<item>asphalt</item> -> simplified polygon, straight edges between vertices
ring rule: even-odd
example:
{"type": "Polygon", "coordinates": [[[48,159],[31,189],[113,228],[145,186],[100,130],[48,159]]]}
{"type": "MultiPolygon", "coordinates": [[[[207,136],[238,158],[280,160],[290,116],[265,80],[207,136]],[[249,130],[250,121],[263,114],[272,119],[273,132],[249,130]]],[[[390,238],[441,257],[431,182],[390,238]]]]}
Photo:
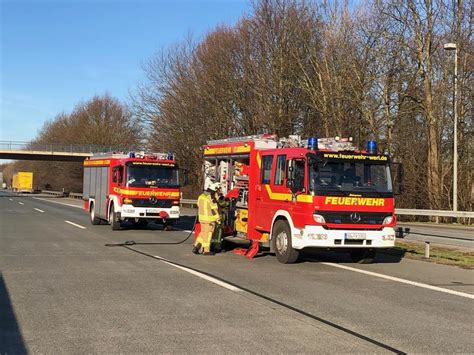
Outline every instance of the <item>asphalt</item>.
{"type": "Polygon", "coordinates": [[[380,254],[373,265],[352,264],[344,253],[309,252],[295,265],[280,265],[272,254],[264,253],[251,261],[229,252],[210,257],[196,256],[191,253],[191,237],[185,243],[170,245],[186,239],[193,220],[193,211],[187,209],[178,230],[167,232],[158,227],[112,231],[108,225],[92,226],[86,213],[79,208],[57,203],[80,206],[82,202],[48,198],[41,200],[32,197],[0,193],[0,307],[0,353],[95,353],[99,352],[220,353],[367,353],[412,352],[423,353],[472,352],[474,276],[474,271],[380,254]],[[225,287],[157,259],[153,255],[202,272],[223,281],[225,287]],[[459,292],[461,296],[376,276],[382,275],[459,292]],[[128,240],[166,245],[137,244],[130,247],[106,247],[105,244],[122,242],[128,240]],[[362,274],[356,271],[369,271],[375,274],[362,274]]]}

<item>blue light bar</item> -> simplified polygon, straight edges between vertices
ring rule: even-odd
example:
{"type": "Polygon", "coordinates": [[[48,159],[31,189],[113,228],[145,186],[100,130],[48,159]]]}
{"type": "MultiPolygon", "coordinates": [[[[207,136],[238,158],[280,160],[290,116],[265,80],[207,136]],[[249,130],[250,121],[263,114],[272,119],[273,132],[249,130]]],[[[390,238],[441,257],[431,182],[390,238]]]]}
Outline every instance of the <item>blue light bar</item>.
{"type": "Polygon", "coordinates": [[[311,149],[316,150],[318,147],[318,141],[316,137],[309,137],[308,139],[308,143],[307,145],[308,149],[311,149]]]}
{"type": "Polygon", "coordinates": [[[370,140],[367,143],[367,150],[369,154],[375,154],[377,151],[377,145],[376,141],[370,140]]]}

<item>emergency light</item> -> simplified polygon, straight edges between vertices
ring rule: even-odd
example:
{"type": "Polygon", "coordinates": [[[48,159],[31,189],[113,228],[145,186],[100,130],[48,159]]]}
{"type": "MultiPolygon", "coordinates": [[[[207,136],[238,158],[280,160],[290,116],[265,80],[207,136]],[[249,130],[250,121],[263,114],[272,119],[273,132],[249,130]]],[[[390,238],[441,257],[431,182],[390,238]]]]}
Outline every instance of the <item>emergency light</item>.
{"type": "Polygon", "coordinates": [[[135,153],[133,152],[129,152],[128,156],[129,154],[129,158],[135,158],[135,153]]]}
{"type": "Polygon", "coordinates": [[[315,137],[310,137],[309,136],[307,145],[308,149],[312,149],[314,150],[318,149],[318,139],[315,137]]]}
{"type": "Polygon", "coordinates": [[[376,141],[370,140],[367,143],[367,150],[369,154],[375,154],[377,150],[377,145],[376,141]]]}

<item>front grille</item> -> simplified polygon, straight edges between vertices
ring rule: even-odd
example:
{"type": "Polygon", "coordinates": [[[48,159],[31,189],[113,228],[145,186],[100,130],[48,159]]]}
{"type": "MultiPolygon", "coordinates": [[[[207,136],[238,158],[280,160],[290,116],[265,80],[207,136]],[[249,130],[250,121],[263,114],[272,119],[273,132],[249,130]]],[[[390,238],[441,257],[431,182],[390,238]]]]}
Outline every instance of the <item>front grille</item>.
{"type": "Polygon", "coordinates": [[[372,224],[377,225],[382,224],[385,218],[392,215],[390,213],[382,212],[354,212],[346,211],[342,212],[338,211],[318,211],[315,213],[322,215],[327,223],[336,224],[372,224]],[[360,217],[360,221],[358,218],[351,218],[354,217],[360,217]],[[354,216],[355,213],[359,216],[354,216]]]}
{"type": "Polygon", "coordinates": [[[157,199],[153,200],[147,199],[132,199],[132,204],[135,208],[136,207],[165,208],[171,208],[173,204],[172,203],[173,200],[163,199],[157,199]]]}

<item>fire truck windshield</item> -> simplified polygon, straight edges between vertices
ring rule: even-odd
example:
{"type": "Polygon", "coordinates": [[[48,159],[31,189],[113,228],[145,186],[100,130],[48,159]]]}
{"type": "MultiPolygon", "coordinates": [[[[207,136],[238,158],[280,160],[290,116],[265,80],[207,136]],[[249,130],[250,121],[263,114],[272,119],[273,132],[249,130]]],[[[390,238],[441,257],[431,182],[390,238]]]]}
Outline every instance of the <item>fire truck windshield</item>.
{"type": "Polygon", "coordinates": [[[157,164],[150,165],[138,164],[133,164],[133,162],[127,164],[126,175],[126,185],[129,187],[140,187],[173,188],[179,187],[179,183],[178,168],[174,166],[165,166],[157,164]]]}
{"type": "Polygon", "coordinates": [[[316,160],[309,158],[309,171],[308,178],[310,191],[317,195],[344,194],[355,193],[363,195],[368,195],[387,196],[393,195],[390,171],[388,162],[360,161],[334,160],[330,159],[324,160],[316,160]]]}

